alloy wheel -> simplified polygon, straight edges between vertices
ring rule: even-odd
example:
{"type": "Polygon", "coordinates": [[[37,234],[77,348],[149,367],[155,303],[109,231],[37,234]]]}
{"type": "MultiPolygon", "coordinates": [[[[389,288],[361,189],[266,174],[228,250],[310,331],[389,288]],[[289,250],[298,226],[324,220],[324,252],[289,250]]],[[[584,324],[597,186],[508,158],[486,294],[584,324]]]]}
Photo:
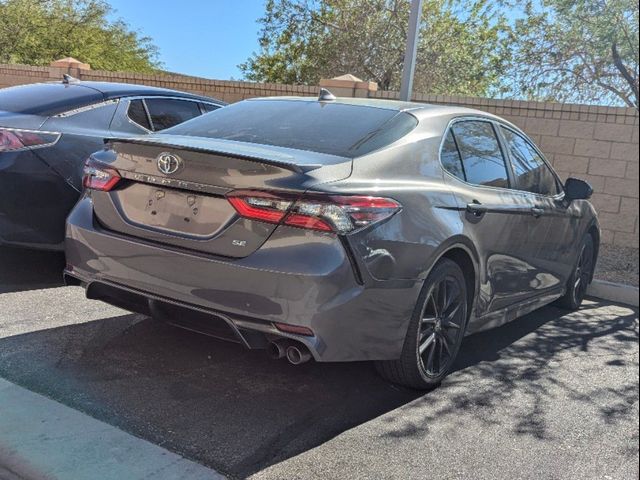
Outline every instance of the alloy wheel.
{"type": "Polygon", "coordinates": [[[418,350],[424,370],[429,376],[439,376],[449,367],[454,357],[455,349],[460,337],[463,333],[463,329],[466,312],[466,300],[456,278],[448,276],[433,285],[427,297],[419,328],[418,342],[419,346],[418,350]]]}
{"type": "Polygon", "coordinates": [[[580,303],[585,298],[593,267],[593,256],[587,244],[583,248],[579,259],[574,278],[574,287],[573,292],[576,303],[580,303]]]}

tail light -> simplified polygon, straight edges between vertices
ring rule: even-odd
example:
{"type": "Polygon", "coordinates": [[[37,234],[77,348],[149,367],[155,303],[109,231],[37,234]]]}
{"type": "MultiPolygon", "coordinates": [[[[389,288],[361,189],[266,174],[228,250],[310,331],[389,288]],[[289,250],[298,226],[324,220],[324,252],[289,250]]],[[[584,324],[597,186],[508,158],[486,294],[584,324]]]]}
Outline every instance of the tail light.
{"type": "Polygon", "coordinates": [[[33,131],[14,129],[0,128],[0,152],[17,151],[32,148],[39,148],[55,144],[60,137],[59,133],[33,131]]]}
{"type": "Polygon", "coordinates": [[[85,163],[83,174],[83,184],[84,188],[101,191],[109,191],[122,179],[116,169],[90,158],[85,163]]]}
{"type": "Polygon", "coordinates": [[[401,205],[394,200],[386,198],[367,196],[337,196],[320,194],[296,196],[269,192],[247,191],[234,191],[226,196],[241,217],[272,223],[287,225],[302,228],[343,234],[352,233],[390,217],[401,209],[401,205]]]}

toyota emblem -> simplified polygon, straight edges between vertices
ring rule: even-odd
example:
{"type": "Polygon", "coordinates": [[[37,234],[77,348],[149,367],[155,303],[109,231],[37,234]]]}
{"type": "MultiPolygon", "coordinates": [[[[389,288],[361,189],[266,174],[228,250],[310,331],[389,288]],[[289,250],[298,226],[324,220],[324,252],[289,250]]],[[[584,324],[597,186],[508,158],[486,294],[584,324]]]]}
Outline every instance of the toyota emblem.
{"type": "Polygon", "coordinates": [[[157,167],[160,172],[167,175],[170,175],[175,173],[182,167],[183,163],[182,159],[176,155],[166,152],[164,152],[157,156],[157,167]]]}

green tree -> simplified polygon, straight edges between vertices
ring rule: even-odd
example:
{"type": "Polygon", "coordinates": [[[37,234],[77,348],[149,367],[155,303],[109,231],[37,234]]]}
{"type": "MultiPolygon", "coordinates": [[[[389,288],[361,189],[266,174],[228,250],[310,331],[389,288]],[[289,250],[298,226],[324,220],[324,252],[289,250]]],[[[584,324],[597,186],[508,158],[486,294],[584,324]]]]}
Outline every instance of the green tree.
{"type": "MultiPolygon", "coordinates": [[[[381,89],[398,89],[400,83],[410,6],[409,0],[267,0],[265,16],[259,20],[261,24],[260,50],[239,66],[248,80],[259,81],[310,84],[316,84],[320,78],[350,73],[365,79],[376,81],[381,89]]],[[[494,93],[501,87],[501,77],[509,57],[506,41],[507,24],[504,17],[495,13],[489,0],[454,1],[450,0],[425,0],[421,27],[414,87],[416,92],[480,95],[494,93]]]]}
{"type": "Polygon", "coordinates": [[[156,48],[148,37],[143,37],[133,30],[122,20],[109,20],[110,16],[113,12],[109,4],[102,0],[0,0],[0,63],[16,63],[34,65],[47,65],[54,60],[69,56],[90,64],[95,69],[133,71],[149,71],[159,67],[156,48]]]}
{"type": "Polygon", "coordinates": [[[516,94],[532,98],[593,103],[623,104],[638,108],[639,104],[638,83],[639,73],[638,0],[543,0],[526,4],[523,17],[516,21],[512,39],[515,48],[513,68],[515,81],[514,88],[516,94]]]}

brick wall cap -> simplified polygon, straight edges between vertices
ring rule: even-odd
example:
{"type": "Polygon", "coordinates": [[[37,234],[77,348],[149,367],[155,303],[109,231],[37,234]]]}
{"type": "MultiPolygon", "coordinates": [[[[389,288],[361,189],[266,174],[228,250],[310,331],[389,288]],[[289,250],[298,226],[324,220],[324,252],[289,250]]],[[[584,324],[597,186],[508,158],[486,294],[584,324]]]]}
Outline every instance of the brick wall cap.
{"type": "Polygon", "coordinates": [[[351,74],[346,74],[335,77],[334,77],[330,80],[340,80],[356,82],[363,82],[363,80],[351,74]]]}
{"type": "Polygon", "coordinates": [[[50,66],[54,67],[69,68],[74,68],[86,70],[90,70],[90,64],[82,62],[72,57],[67,57],[51,62],[50,66]]]}
{"type": "Polygon", "coordinates": [[[347,74],[329,79],[321,79],[319,83],[320,87],[331,88],[331,87],[338,88],[346,88],[366,90],[370,92],[374,92],[378,90],[378,85],[376,82],[368,81],[364,81],[351,74],[347,74]]]}

